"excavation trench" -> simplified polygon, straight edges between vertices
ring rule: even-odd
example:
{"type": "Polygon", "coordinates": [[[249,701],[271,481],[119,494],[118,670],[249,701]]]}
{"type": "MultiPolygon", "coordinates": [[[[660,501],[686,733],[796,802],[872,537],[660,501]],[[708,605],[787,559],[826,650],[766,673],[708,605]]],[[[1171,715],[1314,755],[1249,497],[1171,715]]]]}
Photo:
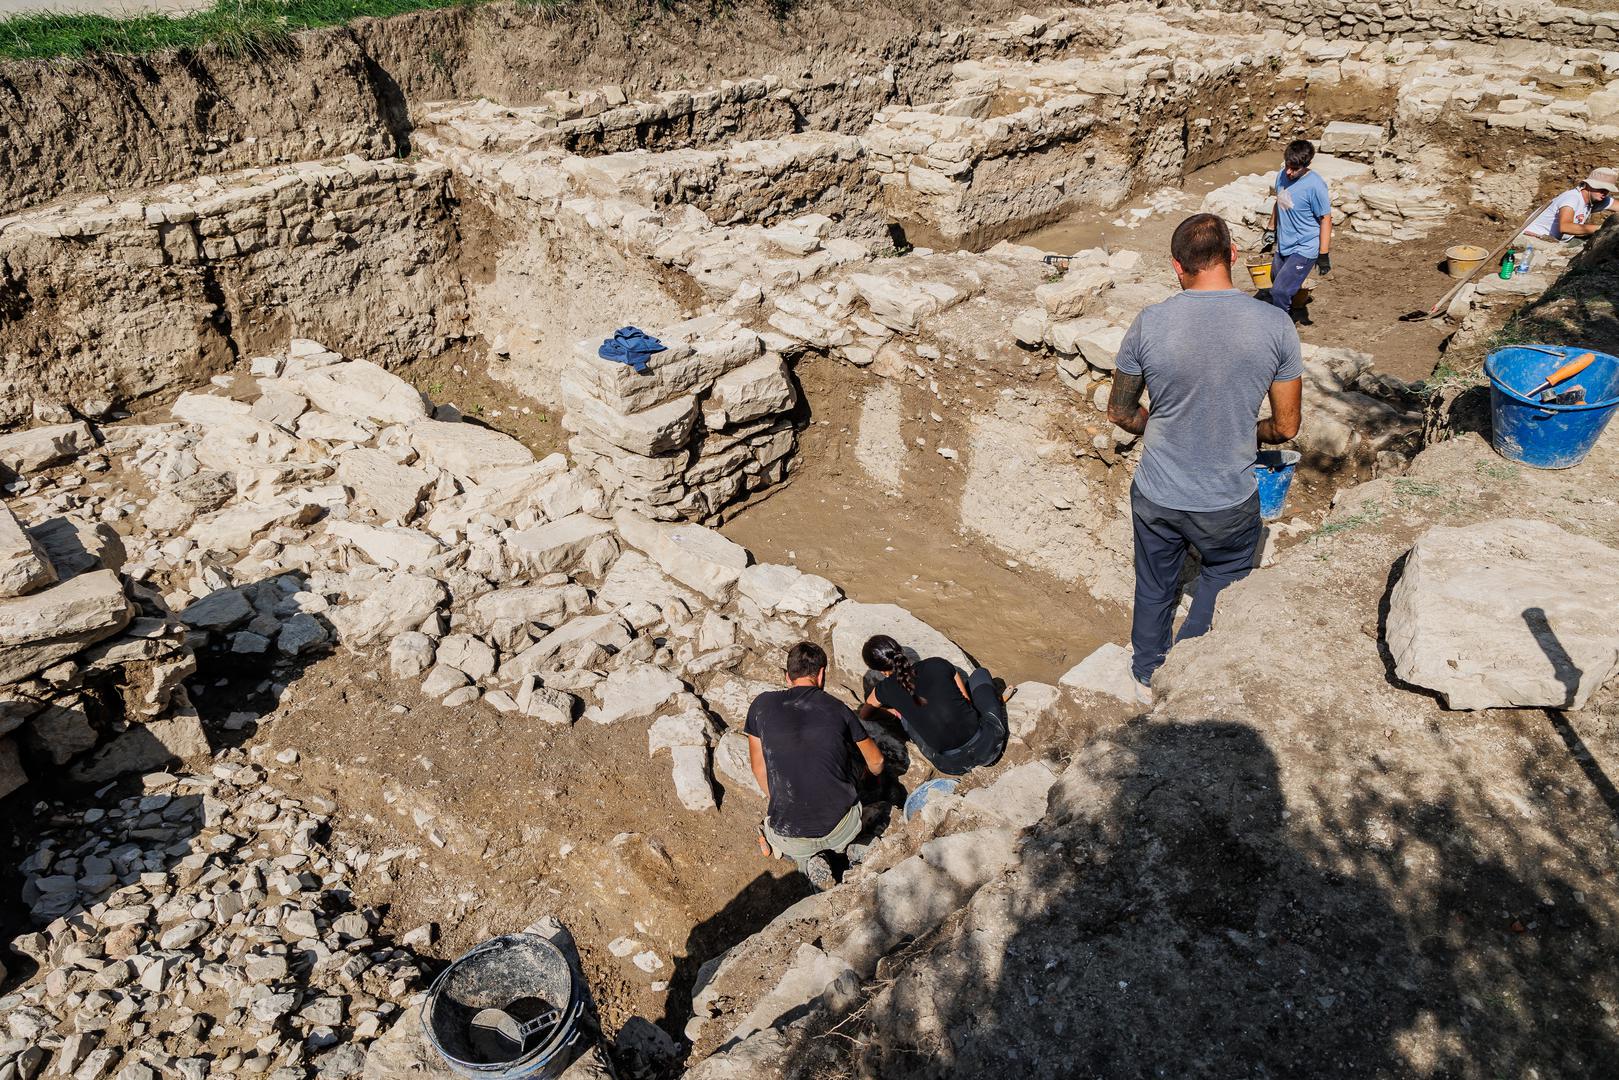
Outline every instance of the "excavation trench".
{"type": "MultiPolygon", "coordinates": [[[[1010,682],[1054,683],[1101,644],[1127,640],[1131,581],[1127,483],[1138,449],[1104,417],[1113,352],[1136,311],[1173,293],[1167,242],[1176,222],[1206,206],[1229,217],[1246,254],[1257,246],[1252,191],[1276,164],[1278,135],[1315,135],[1336,110],[1381,125],[1396,116],[1389,92],[1311,87],[1292,69],[1260,89],[1250,67],[1131,65],[1142,26],[1126,22],[1013,48],[999,37],[929,47],[948,77],[862,68],[858,77],[735,85],[624,102],[622,92],[510,108],[488,102],[412,103],[411,157],[278,166],[27,212],[5,221],[0,376],[35,393],[7,396],[5,424],[62,408],[155,441],[179,392],[207,385],[268,413],[286,387],[246,376],[256,356],[288,359],[289,339],[308,339],[399,373],[447,419],[509,433],[539,457],[561,452],[605,494],[601,510],[714,525],[754,557],[826,577],[856,603],[900,605],[1010,682]],[[671,348],[642,381],[597,360],[594,346],[628,323],[664,337],[671,348]],[[1044,263],[1045,253],[1074,257],[1066,276],[1044,263]],[[665,386],[682,363],[708,373],[665,386]]],[[[215,744],[299,754],[274,771],[283,785],[339,801],[338,843],[404,852],[367,898],[396,930],[435,921],[444,958],[550,911],[571,924],[607,1028],[648,1016],[680,1035],[699,968],[807,894],[803,882],[754,847],[762,803],[727,775],[714,812],[694,813],[671,786],[668,758],[649,758],[645,724],[548,725],[477,703],[449,706],[369,648],[252,665],[204,633],[191,695],[215,744]],[[630,968],[624,941],[657,961],[630,968]]],[[[1443,247],[1497,229],[1501,206],[1455,205],[1435,230],[1429,175],[1460,185],[1480,149],[1457,138],[1447,121],[1425,121],[1426,148],[1349,147],[1338,161],[1360,224],[1341,233],[1300,335],[1308,348],[1306,455],[1278,548],[1318,526],[1339,487],[1400,466],[1417,445],[1420,401],[1405,383],[1427,378],[1441,354],[1443,329],[1394,317],[1444,290],[1443,247]]],[[[212,589],[274,581],[305,538],[282,536],[253,560],[194,557],[164,583],[176,610],[212,589]]],[[[783,639],[751,640],[729,670],[747,690],[778,682],[783,639]]],[[[1013,765],[1117,716],[1086,704],[1070,727],[1013,742],[1013,765]]],[[[1292,64],[1271,37],[1249,33],[1250,64],[1292,64]]],[[[252,473],[271,492],[298,470],[281,460],[252,473]]],[[[663,615],[646,654],[680,644],[663,615]]],[[[509,531],[513,522],[494,514],[456,534],[509,531]]],[[[1130,12],[1167,35],[1189,20],[1130,12]]],[[[161,487],[115,472],[142,499],[157,500],[161,487]]],[[[145,527],[135,513],[110,521],[128,539],[145,527]]],[[[800,620],[793,632],[827,639],[827,626],[800,620]]],[[[928,772],[914,759],[903,781],[914,787],[928,772]]],[[[592,659],[612,666],[623,641],[592,659]]]]}

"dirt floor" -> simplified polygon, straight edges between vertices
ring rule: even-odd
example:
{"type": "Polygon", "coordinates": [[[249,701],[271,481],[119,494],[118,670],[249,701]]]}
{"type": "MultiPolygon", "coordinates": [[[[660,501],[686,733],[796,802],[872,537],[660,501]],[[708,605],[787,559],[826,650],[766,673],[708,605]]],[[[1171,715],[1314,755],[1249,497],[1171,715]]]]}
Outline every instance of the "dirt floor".
{"type": "Polygon", "coordinates": [[[1106,640],[1119,641],[1127,631],[1127,613],[1092,598],[1081,584],[1064,582],[1025,565],[1010,565],[1008,557],[980,539],[940,523],[953,520],[960,497],[960,474],[943,468],[907,467],[900,492],[886,492],[854,458],[861,397],[870,380],[841,363],[801,362],[796,371],[813,412],[790,481],[722,527],[721,531],[764,561],[790,562],[837,582],[850,597],[863,602],[900,604],[924,621],[945,631],[975,658],[1011,684],[1026,680],[1053,681],[1106,640]]]}
{"type": "MultiPolygon", "coordinates": [[[[1501,227],[1478,212],[1464,207],[1442,228],[1420,240],[1393,244],[1359,238],[1341,231],[1332,244],[1333,270],[1326,278],[1311,277],[1312,298],[1308,308],[1311,323],[1298,327],[1302,341],[1320,346],[1354,348],[1372,355],[1379,370],[1408,381],[1424,380],[1432,371],[1449,328],[1442,322],[1401,322],[1397,316],[1416,308],[1426,309],[1454,283],[1444,272],[1444,250],[1454,243],[1473,242],[1493,247],[1501,227]]],[[[1085,211],[1018,238],[1017,242],[1062,255],[1097,246],[1140,251],[1148,258],[1168,260],[1170,236],[1181,220],[1197,211],[1207,193],[1241,176],[1276,169],[1277,153],[1267,151],[1219,162],[1188,175],[1180,189],[1170,188],[1140,196],[1115,212],[1085,211]]],[[[1246,271],[1236,270],[1238,287],[1248,287],[1246,271]]]]}

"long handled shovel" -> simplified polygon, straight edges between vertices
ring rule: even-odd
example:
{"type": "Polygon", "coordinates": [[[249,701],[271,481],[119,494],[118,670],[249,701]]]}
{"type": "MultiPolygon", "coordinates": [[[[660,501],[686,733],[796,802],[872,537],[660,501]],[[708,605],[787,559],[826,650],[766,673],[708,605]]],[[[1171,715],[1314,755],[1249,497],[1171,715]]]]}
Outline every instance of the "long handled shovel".
{"type": "Polygon", "coordinates": [[[1459,280],[1427,311],[1417,309],[1400,316],[1398,320],[1410,322],[1430,320],[1443,314],[1457,294],[1487,268],[1497,264],[1505,251],[1518,236],[1536,220],[1549,204],[1535,211],[1519,228],[1515,230],[1497,247],[1487,256],[1483,262],[1464,278],[1459,280]]]}

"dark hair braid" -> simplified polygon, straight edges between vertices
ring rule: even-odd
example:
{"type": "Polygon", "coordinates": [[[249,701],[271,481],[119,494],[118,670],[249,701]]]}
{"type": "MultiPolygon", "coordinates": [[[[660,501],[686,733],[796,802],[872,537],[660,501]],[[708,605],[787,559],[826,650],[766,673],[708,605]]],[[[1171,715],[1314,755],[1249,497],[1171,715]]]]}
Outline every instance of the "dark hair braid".
{"type": "Polygon", "coordinates": [[[925,706],[928,702],[918,694],[915,668],[909,656],[896,640],[886,635],[875,635],[866,642],[862,650],[862,657],[867,666],[875,670],[888,672],[911,697],[916,706],[925,706]]]}

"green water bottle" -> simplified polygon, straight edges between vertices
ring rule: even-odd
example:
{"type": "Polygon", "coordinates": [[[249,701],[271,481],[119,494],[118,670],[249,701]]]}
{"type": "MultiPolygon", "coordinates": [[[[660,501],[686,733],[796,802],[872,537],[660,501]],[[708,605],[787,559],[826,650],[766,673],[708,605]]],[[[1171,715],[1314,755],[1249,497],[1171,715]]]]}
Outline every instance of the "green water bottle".
{"type": "Polygon", "coordinates": [[[1504,280],[1509,280],[1513,277],[1515,266],[1515,251],[1509,248],[1503,257],[1499,272],[1499,277],[1504,280]]]}

